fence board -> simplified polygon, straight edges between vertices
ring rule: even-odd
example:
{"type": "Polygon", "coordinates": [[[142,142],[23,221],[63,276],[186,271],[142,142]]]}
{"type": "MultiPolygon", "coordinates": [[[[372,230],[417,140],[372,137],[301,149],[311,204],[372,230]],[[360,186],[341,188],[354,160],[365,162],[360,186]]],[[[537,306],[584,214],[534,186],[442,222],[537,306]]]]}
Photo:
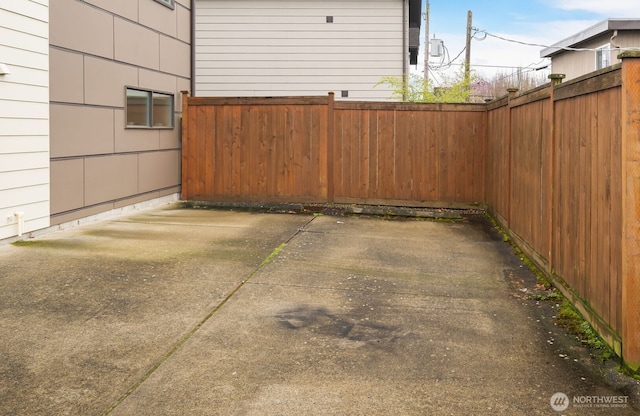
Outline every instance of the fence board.
{"type": "MultiPolygon", "coordinates": [[[[593,227],[597,249],[597,256],[591,257],[592,267],[592,274],[586,276],[587,288],[584,295],[590,300],[593,307],[605,320],[610,321],[609,310],[607,306],[609,299],[609,285],[605,283],[609,276],[609,271],[611,263],[611,254],[609,240],[611,219],[610,212],[611,154],[611,137],[606,134],[599,134],[599,129],[596,123],[593,139],[597,141],[595,155],[597,159],[597,166],[592,166],[598,173],[594,180],[593,186],[596,187],[596,193],[592,198],[590,208],[597,212],[597,226],[593,227]]],[[[586,113],[592,121],[598,122],[597,100],[592,111],[586,113]]],[[[592,102],[598,98],[598,94],[592,94],[585,96],[584,101],[592,102]]],[[[606,112],[601,115],[606,114],[609,110],[602,109],[606,112]]]]}
{"type": "Polygon", "coordinates": [[[440,186],[438,180],[439,175],[441,171],[440,167],[439,148],[438,144],[440,135],[439,128],[440,124],[438,123],[436,114],[430,113],[426,115],[426,121],[428,130],[427,143],[429,149],[428,156],[429,163],[428,178],[429,195],[430,199],[437,200],[440,194],[440,186]]]}
{"type": "Polygon", "coordinates": [[[310,108],[306,107],[298,108],[296,107],[291,109],[294,122],[294,127],[291,132],[291,142],[289,152],[291,159],[291,164],[290,173],[293,184],[292,195],[301,195],[308,196],[310,192],[308,185],[310,181],[304,181],[303,178],[310,178],[311,169],[310,164],[310,155],[311,150],[309,140],[309,136],[305,133],[309,131],[311,125],[310,108]]]}
{"type": "Polygon", "coordinates": [[[622,171],[622,133],[619,127],[622,123],[621,118],[622,113],[621,102],[621,88],[606,90],[599,94],[599,105],[602,110],[602,115],[608,113],[609,117],[605,119],[605,123],[600,123],[599,127],[604,128],[602,135],[610,138],[611,146],[611,178],[610,187],[611,215],[610,235],[612,236],[611,244],[612,260],[609,272],[610,276],[608,280],[610,297],[608,301],[610,316],[610,323],[617,333],[622,333],[622,295],[622,259],[617,258],[622,256],[622,239],[616,237],[623,235],[622,209],[622,194],[624,185],[622,171]]]}
{"type": "Polygon", "coordinates": [[[370,187],[369,178],[369,173],[372,169],[371,164],[371,131],[369,127],[370,116],[370,112],[361,111],[359,114],[359,118],[358,125],[360,130],[361,146],[360,168],[358,172],[358,189],[355,195],[359,198],[366,198],[369,194],[370,187]]]}
{"type": "MultiPolygon", "coordinates": [[[[579,184],[580,188],[580,198],[578,202],[579,211],[578,215],[579,227],[581,235],[580,242],[580,259],[579,276],[586,281],[589,288],[587,296],[594,299],[598,297],[597,293],[593,292],[593,288],[602,277],[598,278],[595,268],[593,250],[594,244],[597,251],[597,243],[593,236],[598,234],[599,220],[603,213],[596,209],[594,189],[598,186],[598,180],[597,157],[599,153],[597,149],[602,140],[598,132],[598,118],[599,110],[597,104],[597,95],[593,94],[585,98],[584,116],[586,116],[586,123],[581,123],[580,144],[580,166],[581,171],[579,184]],[[597,217],[591,216],[594,211],[597,217]],[[596,171],[596,176],[592,175],[596,171]]],[[[602,317],[608,319],[608,314],[602,317]]],[[[602,310],[601,304],[598,310],[602,310]]]]}
{"type": "Polygon", "coordinates": [[[378,169],[379,159],[378,155],[379,151],[379,135],[376,112],[371,110],[372,111],[363,111],[367,114],[368,124],[368,131],[370,135],[369,162],[370,160],[369,169],[368,192],[363,200],[370,199],[382,198],[377,192],[379,188],[379,180],[378,169]]]}
{"type": "Polygon", "coordinates": [[[413,126],[414,121],[412,112],[400,111],[395,114],[396,118],[395,123],[396,127],[396,131],[394,132],[396,147],[395,167],[396,173],[394,177],[394,184],[393,188],[397,197],[404,200],[411,200],[411,183],[413,179],[412,165],[411,161],[412,143],[411,129],[413,126]]]}
{"type": "Polygon", "coordinates": [[[617,331],[621,331],[621,305],[619,301],[621,297],[622,263],[622,240],[616,237],[622,235],[622,193],[623,183],[621,163],[622,163],[621,131],[619,127],[621,123],[621,88],[614,88],[598,92],[598,103],[599,113],[607,117],[599,117],[598,136],[605,138],[609,148],[610,159],[603,162],[610,167],[608,183],[605,187],[605,193],[608,197],[608,212],[604,214],[609,216],[609,228],[607,234],[609,239],[610,261],[605,285],[608,286],[609,297],[603,307],[608,309],[609,322],[617,331]]]}
{"type": "Polygon", "coordinates": [[[412,189],[411,200],[429,200],[428,187],[427,189],[428,171],[424,168],[428,166],[428,151],[425,145],[426,141],[424,137],[427,131],[426,124],[426,117],[416,117],[414,128],[411,130],[411,134],[414,140],[414,149],[412,155],[411,162],[414,168],[414,173],[417,179],[412,184],[412,189]]]}
{"type": "MultiPolygon", "coordinates": [[[[209,125],[208,120],[208,116],[212,111],[212,109],[202,108],[196,108],[197,116],[197,121],[196,130],[197,134],[196,138],[197,154],[206,154],[207,144],[210,139],[211,139],[208,127],[209,125]]],[[[194,177],[194,193],[201,195],[205,193],[207,184],[206,177],[198,175],[194,177]]],[[[209,157],[203,158],[197,158],[197,172],[205,171],[210,168],[211,165],[209,157]]]]}
{"type": "Polygon", "coordinates": [[[240,160],[240,176],[239,191],[237,196],[249,194],[251,188],[252,172],[250,145],[248,141],[243,139],[249,130],[251,113],[250,115],[250,109],[246,107],[239,107],[240,115],[240,126],[238,129],[238,136],[237,141],[239,142],[240,160]]]}
{"type": "Polygon", "coordinates": [[[508,201],[509,193],[504,191],[508,189],[509,167],[509,155],[510,149],[507,145],[508,141],[508,131],[510,127],[508,121],[509,108],[506,105],[488,110],[487,122],[486,153],[486,202],[498,215],[503,217],[509,225],[508,212],[508,201]]]}

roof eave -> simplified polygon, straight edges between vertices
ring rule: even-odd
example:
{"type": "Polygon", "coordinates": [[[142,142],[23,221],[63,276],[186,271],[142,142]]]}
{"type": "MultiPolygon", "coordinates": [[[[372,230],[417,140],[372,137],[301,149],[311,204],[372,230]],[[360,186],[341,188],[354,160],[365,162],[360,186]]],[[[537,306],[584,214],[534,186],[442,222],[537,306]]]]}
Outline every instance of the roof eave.
{"type": "Polygon", "coordinates": [[[574,47],[579,44],[613,30],[640,30],[640,19],[611,18],[602,21],[586,29],[560,41],[540,51],[540,58],[550,57],[563,52],[563,48],[574,47]]]}

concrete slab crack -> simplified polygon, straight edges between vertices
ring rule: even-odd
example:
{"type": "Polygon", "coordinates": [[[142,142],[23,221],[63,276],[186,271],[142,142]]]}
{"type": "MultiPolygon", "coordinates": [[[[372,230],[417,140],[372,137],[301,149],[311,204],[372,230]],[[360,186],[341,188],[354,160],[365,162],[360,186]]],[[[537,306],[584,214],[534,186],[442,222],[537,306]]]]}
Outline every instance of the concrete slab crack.
{"type": "Polygon", "coordinates": [[[273,250],[261,263],[258,267],[254,270],[244,279],[218,304],[176,344],[165,354],[134,384],[110,406],[102,413],[102,416],[108,415],[133,393],[165,362],[172,356],[212,317],[254,276],[264,267],[268,264],[298,235],[316,218],[313,217],[301,227],[284,242],[273,250]]]}

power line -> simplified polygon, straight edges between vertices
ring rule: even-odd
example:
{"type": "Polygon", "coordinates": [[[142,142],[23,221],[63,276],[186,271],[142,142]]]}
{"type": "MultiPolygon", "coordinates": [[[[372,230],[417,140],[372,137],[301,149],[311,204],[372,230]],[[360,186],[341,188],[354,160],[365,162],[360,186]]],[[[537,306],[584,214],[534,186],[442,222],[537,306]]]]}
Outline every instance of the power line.
{"type": "MultiPolygon", "coordinates": [[[[526,66],[527,67],[517,66],[497,65],[474,64],[470,65],[473,67],[478,67],[497,68],[515,69],[526,68],[530,66],[531,66],[531,64],[526,66]]],[[[538,68],[532,68],[535,70],[538,68]]]]}
{"type": "MultiPolygon", "coordinates": [[[[501,68],[512,69],[517,69],[528,68],[533,66],[542,64],[547,58],[542,59],[544,60],[524,66],[494,65],[482,64],[475,64],[471,63],[471,67],[501,68]]],[[[449,59],[445,65],[444,60],[445,62],[444,56],[440,63],[435,65],[429,65],[429,68],[433,70],[441,70],[450,68],[461,55],[466,51],[464,47],[453,59],[449,59]]],[[[443,48],[447,56],[449,55],[448,49],[443,43],[443,48]]],[[[542,68],[532,68],[535,69],[544,69],[542,68]]]]}
{"type": "MultiPolygon", "coordinates": [[[[485,30],[473,27],[474,32],[472,38],[481,41],[485,40],[487,36],[508,42],[534,47],[547,48],[554,48],[559,50],[576,51],[611,51],[615,50],[619,51],[630,50],[640,50],[638,47],[610,48],[579,48],[552,46],[536,43],[531,43],[508,38],[493,34],[485,30]],[[480,39],[477,35],[481,32],[484,36],[480,39]]],[[[440,63],[428,67],[433,71],[439,71],[449,69],[455,62],[466,50],[466,46],[452,59],[450,59],[448,48],[443,44],[444,53],[440,63]]],[[[518,66],[484,65],[478,64],[471,64],[472,67],[504,68],[517,69],[523,69],[522,67],[518,66]]],[[[534,70],[544,69],[547,66],[539,68],[534,68],[534,70]]],[[[523,68],[528,68],[535,64],[530,64],[523,68]]]]}
{"type": "Polygon", "coordinates": [[[450,68],[457,59],[464,53],[466,48],[463,48],[452,60],[450,57],[449,51],[447,47],[443,44],[444,53],[441,60],[439,64],[435,65],[431,65],[429,66],[432,70],[436,71],[443,70],[450,68]],[[445,64],[445,60],[447,61],[445,64]]]}
{"type": "MultiPolygon", "coordinates": [[[[427,69],[424,73],[430,73],[435,77],[436,71],[448,70],[462,54],[466,52],[467,46],[463,47],[457,55],[452,60],[450,57],[449,51],[446,45],[442,44],[444,52],[440,61],[438,64],[428,64],[428,56],[425,56],[425,66],[427,69]]],[[[546,45],[531,43],[505,38],[501,36],[495,35],[485,30],[474,27],[470,28],[475,32],[470,37],[479,41],[483,41],[489,36],[506,41],[525,45],[546,48],[546,45]],[[479,32],[484,35],[482,38],[478,37],[479,32]]],[[[532,68],[534,65],[537,66],[543,63],[547,58],[543,58],[542,60],[536,63],[532,63],[524,67],[520,66],[497,65],[477,64],[470,64],[471,67],[517,69],[519,73],[535,71],[547,68],[550,65],[546,65],[538,68],[532,68]]],[[[597,49],[589,49],[567,48],[565,49],[580,50],[590,50],[594,51],[597,49]]],[[[597,50],[603,50],[602,48],[597,50]]]]}
{"type": "Polygon", "coordinates": [[[577,51],[597,51],[610,50],[608,51],[617,50],[640,50],[640,48],[636,47],[612,48],[576,48],[568,47],[552,46],[534,43],[530,43],[512,39],[510,39],[497,35],[491,33],[484,30],[473,27],[476,33],[484,33],[485,37],[477,40],[483,41],[488,36],[512,43],[515,43],[527,46],[531,46],[543,48],[553,48],[558,50],[577,51]]]}

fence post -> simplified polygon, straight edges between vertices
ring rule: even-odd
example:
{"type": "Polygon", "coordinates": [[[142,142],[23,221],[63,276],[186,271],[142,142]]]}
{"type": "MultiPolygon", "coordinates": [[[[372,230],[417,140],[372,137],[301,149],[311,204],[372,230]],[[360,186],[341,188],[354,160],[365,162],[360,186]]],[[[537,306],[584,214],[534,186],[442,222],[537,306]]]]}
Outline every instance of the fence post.
{"type": "Polygon", "coordinates": [[[640,51],[627,51],[617,57],[622,60],[622,115],[621,119],[622,129],[621,142],[622,164],[622,278],[621,303],[622,325],[622,357],[626,365],[634,371],[640,370],[640,216],[640,51]]]}
{"type": "Polygon", "coordinates": [[[189,99],[189,92],[184,89],[181,93],[182,108],[181,119],[181,199],[186,200],[190,197],[188,184],[190,183],[187,173],[187,160],[189,156],[189,152],[190,148],[188,144],[188,140],[190,124],[188,115],[189,99]]]}
{"type": "Polygon", "coordinates": [[[511,226],[511,210],[513,194],[511,187],[512,181],[511,182],[512,174],[512,141],[512,106],[511,102],[518,90],[518,88],[510,87],[512,88],[507,88],[508,96],[508,116],[507,123],[508,127],[507,138],[507,147],[508,151],[507,162],[507,206],[505,222],[509,229],[511,226]]]}

